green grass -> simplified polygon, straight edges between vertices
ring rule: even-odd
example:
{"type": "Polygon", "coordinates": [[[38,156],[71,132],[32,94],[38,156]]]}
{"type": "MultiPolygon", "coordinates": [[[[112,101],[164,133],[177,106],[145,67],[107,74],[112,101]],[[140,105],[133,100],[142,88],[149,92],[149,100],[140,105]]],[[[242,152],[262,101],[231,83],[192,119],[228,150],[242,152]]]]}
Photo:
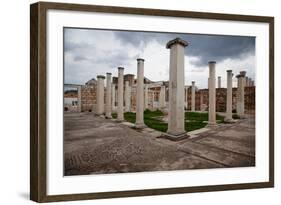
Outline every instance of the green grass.
{"type": "MultiPolygon", "coordinates": [[[[202,122],[204,121],[208,121],[208,113],[204,113],[192,112],[185,112],[185,120],[194,121],[198,121],[202,122]]],[[[223,122],[224,121],[224,117],[217,114],[216,116],[216,120],[220,122],[219,123],[223,122]]]]}
{"type": "MultiPolygon", "coordinates": [[[[164,114],[162,111],[158,110],[154,111],[146,110],[144,112],[144,122],[147,126],[151,128],[162,132],[166,132],[168,127],[168,123],[165,122],[158,118],[164,116],[164,114]]],[[[207,123],[203,121],[208,121],[208,113],[189,112],[185,112],[185,121],[185,129],[187,132],[191,131],[205,127],[207,123]]],[[[124,119],[129,122],[134,123],[135,123],[135,119],[136,117],[135,113],[130,112],[126,112],[125,114],[124,112],[124,119]]],[[[224,117],[217,115],[217,119],[219,122],[217,123],[219,123],[223,122],[224,118],[224,117]]],[[[118,114],[114,113],[112,114],[113,118],[117,118],[117,115],[118,114]]]]}
{"type": "MultiPolygon", "coordinates": [[[[146,110],[144,112],[144,122],[147,126],[151,128],[162,132],[166,132],[167,130],[168,124],[159,119],[157,119],[165,114],[162,111],[158,110],[154,111],[146,110]]],[[[135,123],[136,115],[136,114],[131,112],[127,112],[125,113],[124,114],[124,119],[129,122],[134,123],[135,123]]],[[[113,112],[112,116],[113,118],[117,118],[117,114],[113,112]]]]}

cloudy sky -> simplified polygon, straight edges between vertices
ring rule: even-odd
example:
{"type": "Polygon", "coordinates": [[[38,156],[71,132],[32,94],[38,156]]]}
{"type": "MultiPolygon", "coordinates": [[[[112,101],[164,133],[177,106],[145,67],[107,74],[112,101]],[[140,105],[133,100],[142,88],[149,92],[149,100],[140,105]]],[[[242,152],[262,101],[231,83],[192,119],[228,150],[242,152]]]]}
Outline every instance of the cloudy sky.
{"type": "MultiPolygon", "coordinates": [[[[121,66],[125,68],[124,73],[136,74],[137,70],[137,63],[136,59],[140,57],[145,59],[144,75],[148,78],[154,81],[169,80],[169,49],[166,49],[166,43],[174,38],[179,37],[188,42],[189,46],[185,48],[185,84],[190,85],[193,80],[199,88],[206,88],[208,76],[208,61],[217,61],[216,70],[216,76],[222,76],[222,86],[226,88],[226,70],[231,69],[236,76],[240,71],[245,70],[250,78],[255,79],[255,37],[228,36],[189,34],[143,32],[119,31],[88,29],[64,28],[64,48],[65,66],[64,71],[65,83],[82,84],[92,78],[96,78],[97,75],[105,75],[106,72],[111,72],[113,76],[117,76],[117,67],[121,66]]],[[[233,78],[234,87],[236,84],[236,78],[233,78]]]]}

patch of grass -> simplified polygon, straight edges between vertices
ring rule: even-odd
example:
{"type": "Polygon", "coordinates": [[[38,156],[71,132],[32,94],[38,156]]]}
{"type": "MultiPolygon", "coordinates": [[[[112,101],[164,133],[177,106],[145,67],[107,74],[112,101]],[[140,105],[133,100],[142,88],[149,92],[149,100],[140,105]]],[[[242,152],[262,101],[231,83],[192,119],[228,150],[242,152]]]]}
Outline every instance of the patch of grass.
{"type": "Polygon", "coordinates": [[[153,111],[146,109],[144,112],[144,116],[147,117],[157,117],[164,116],[164,113],[160,110],[156,109],[158,110],[153,111]]]}
{"type": "Polygon", "coordinates": [[[208,124],[207,123],[198,121],[192,121],[190,122],[185,122],[185,129],[187,132],[203,128],[204,127],[208,124]]]}
{"type": "MultiPolygon", "coordinates": [[[[146,125],[147,126],[151,128],[162,132],[166,132],[168,127],[168,124],[165,122],[157,118],[163,116],[164,114],[162,111],[158,110],[154,111],[146,110],[144,112],[144,122],[146,125]]],[[[131,112],[127,112],[125,113],[124,114],[124,119],[129,122],[134,123],[135,123],[136,115],[136,114],[131,112]]],[[[113,118],[117,118],[117,113],[113,113],[112,116],[113,118]]]]}
{"type": "MultiPolygon", "coordinates": [[[[158,110],[154,111],[146,110],[144,112],[144,122],[147,126],[151,128],[162,132],[166,132],[168,127],[168,123],[165,122],[158,118],[164,116],[164,114],[162,111],[158,110]]],[[[208,124],[207,123],[203,121],[208,121],[208,113],[189,112],[185,112],[185,120],[189,120],[185,122],[185,129],[187,132],[202,128],[206,126],[208,124]]],[[[131,112],[128,112],[124,113],[124,119],[129,122],[134,123],[136,118],[136,114],[131,112]]],[[[219,115],[217,115],[217,120],[219,120],[219,124],[220,123],[224,121],[224,117],[219,115]]],[[[112,116],[113,118],[117,118],[117,114],[113,112],[112,116]]]]}
{"type": "MultiPolygon", "coordinates": [[[[194,121],[198,121],[202,122],[204,121],[208,121],[208,113],[204,113],[192,112],[185,112],[185,120],[194,121]]],[[[216,120],[220,121],[221,122],[225,121],[224,120],[224,117],[217,114],[216,116],[216,120]]]]}
{"type": "MultiPolygon", "coordinates": [[[[206,121],[208,121],[208,113],[190,112],[185,112],[185,120],[188,120],[185,123],[185,130],[189,132],[190,131],[191,131],[205,127],[207,125],[206,121]]],[[[216,117],[216,121],[217,119],[218,123],[222,123],[224,121],[224,117],[217,114],[216,117]]]]}

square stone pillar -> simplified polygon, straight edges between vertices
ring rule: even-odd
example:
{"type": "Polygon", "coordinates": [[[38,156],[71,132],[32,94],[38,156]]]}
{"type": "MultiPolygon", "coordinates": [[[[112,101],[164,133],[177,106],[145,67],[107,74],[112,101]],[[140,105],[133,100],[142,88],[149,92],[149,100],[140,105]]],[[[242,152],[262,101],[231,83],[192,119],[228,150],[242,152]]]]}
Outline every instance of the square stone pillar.
{"type": "Polygon", "coordinates": [[[209,100],[209,116],[208,126],[216,126],[216,70],[215,65],[216,67],[216,62],[214,61],[210,61],[209,64],[209,100]]]}
{"type": "Polygon", "coordinates": [[[144,59],[139,58],[138,60],[137,58],[137,83],[136,102],[136,120],[135,125],[137,128],[141,128],[145,127],[144,120],[144,82],[144,59]]]}
{"type": "Polygon", "coordinates": [[[130,112],[131,108],[130,109],[131,105],[131,89],[129,85],[129,81],[125,81],[125,112],[130,112]]]}
{"type": "Polygon", "coordinates": [[[246,72],[245,71],[241,71],[240,74],[239,74],[236,76],[238,80],[237,95],[237,113],[240,118],[244,118],[245,116],[245,108],[244,104],[245,102],[244,95],[245,79],[246,72]]]}
{"type": "Polygon", "coordinates": [[[221,88],[221,76],[218,76],[218,88],[221,88]]]}
{"type": "Polygon", "coordinates": [[[116,107],[115,106],[116,99],[115,94],[116,96],[116,92],[115,88],[116,90],[116,85],[114,84],[113,83],[111,87],[112,91],[111,89],[111,94],[112,98],[111,96],[112,104],[111,102],[112,106],[112,111],[115,111],[116,107]]]}
{"type": "Polygon", "coordinates": [[[165,99],[165,86],[161,86],[160,90],[159,103],[160,108],[164,108],[166,106],[165,102],[166,104],[165,99]]]}
{"type": "Polygon", "coordinates": [[[97,95],[96,114],[99,115],[103,115],[104,113],[104,82],[105,76],[101,75],[98,75],[97,78],[97,95]]]}
{"type": "Polygon", "coordinates": [[[82,96],[81,89],[82,91],[82,86],[78,86],[77,88],[78,96],[78,112],[82,112],[82,96]]]}
{"type": "Polygon", "coordinates": [[[232,70],[227,70],[227,99],[226,114],[225,121],[228,122],[233,122],[232,113],[232,79],[233,75],[232,70]]]}
{"type": "Polygon", "coordinates": [[[168,128],[166,136],[172,140],[177,140],[188,137],[185,130],[184,107],[184,78],[185,80],[184,73],[185,75],[184,68],[184,50],[188,43],[180,38],[175,38],[177,39],[172,40],[167,43],[166,48],[170,49],[170,57],[169,80],[169,99],[168,122],[168,128]]]}
{"type": "Polygon", "coordinates": [[[124,68],[122,67],[118,67],[118,99],[117,116],[117,121],[119,121],[119,122],[124,120],[124,99],[123,95],[124,89],[124,68]]]}
{"type": "Polygon", "coordinates": [[[111,82],[111,75],[113,74],[109,73],[106,73],[106,104],[105,115],[107,119],[108,117],[108,119],[112,118],[112,106],[111,101],[112,101],[111,97],[112,99],[111,93],[112,89],[111,82]]]}
{"type": "Polygon", "coordinates": [[[192,88],[191,103],[191,111],[194,112],[195,112],[195,81],[192,81],[192,88]]]}

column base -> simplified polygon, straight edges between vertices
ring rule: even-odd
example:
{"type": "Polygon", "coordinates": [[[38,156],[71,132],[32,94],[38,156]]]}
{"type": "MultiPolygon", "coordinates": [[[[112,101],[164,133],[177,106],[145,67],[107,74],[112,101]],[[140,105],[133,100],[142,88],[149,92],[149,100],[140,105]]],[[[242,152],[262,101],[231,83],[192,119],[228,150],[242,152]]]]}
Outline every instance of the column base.
{"type": "Polygon", "coordinates": [[[146,127],[148,127],[143,123],[135,123],[134,128],[137,129],[142,129],[146,127]]]}
{"type": "Polygon", "coordinates": [[[117,117],[116,122],[123,122],[125,120],[123,119],[118,119],[117,117]]]}
{"type": "Polygon", "coordinates": [[[207,122],[209,123],[205,126],[209,128],[210,128],[218,126],[216,122],[207,122]]]}
{"type": "Polygon", "coordinates": [[[245,115],[239,115],[238,113],[239,119],[246,119],[245,115]]]}
{"type": "Polygon", "coordinates": [[[225,119],[224,122],[227,123],[234,123],[237,122],[233,119],[225,119]]]}
{"type": "Polygon", "coordinates": [[[112,116],[110,114],[109,116],[105,116],[106,119],[112,119],[112,116]]]}
{"type": "Polygon", "coordinates": [[[96,113],[93,115],[100,117],[104,116],[103,112],[102,114],[98,113],[96,113]]]}
{"type": "Polygon", "coordinates": [[[178,141],[189,138],[190,137],[186,132],[174,134],[170,133],[166,132],[168,133],[163,133],[160,138],[162,138],[167,139],[173,141],[178,141]]]}

